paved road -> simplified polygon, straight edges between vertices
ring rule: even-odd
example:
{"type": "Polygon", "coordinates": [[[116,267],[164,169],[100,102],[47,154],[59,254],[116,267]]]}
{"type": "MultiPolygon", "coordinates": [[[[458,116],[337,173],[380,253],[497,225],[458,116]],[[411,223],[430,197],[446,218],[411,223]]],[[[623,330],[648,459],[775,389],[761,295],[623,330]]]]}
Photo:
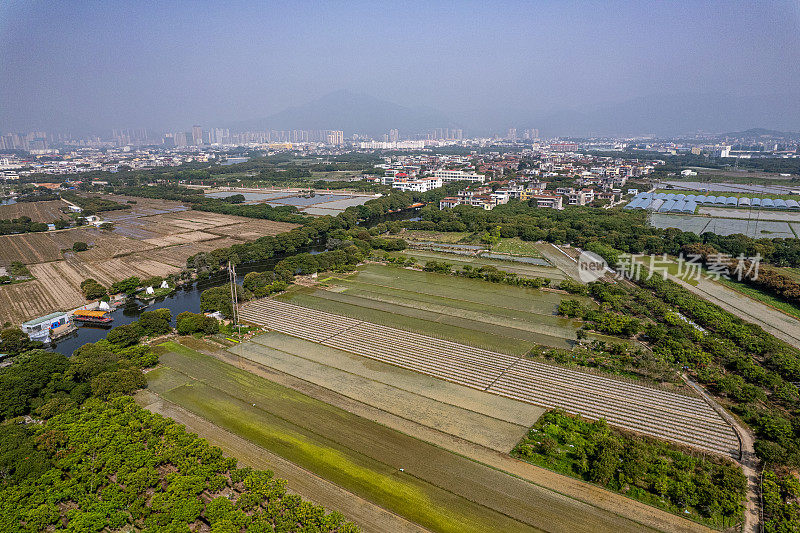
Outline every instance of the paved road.
{"type": "Polygon", "coordinates": [[[800,321],[786,314],[719,283],[701,277],[696,286],[690,284],[668,273],[667,277],[693,293],[719,306],[744,320],[762,327],[767,332],[795,347],[800,349],[800,321]]]}

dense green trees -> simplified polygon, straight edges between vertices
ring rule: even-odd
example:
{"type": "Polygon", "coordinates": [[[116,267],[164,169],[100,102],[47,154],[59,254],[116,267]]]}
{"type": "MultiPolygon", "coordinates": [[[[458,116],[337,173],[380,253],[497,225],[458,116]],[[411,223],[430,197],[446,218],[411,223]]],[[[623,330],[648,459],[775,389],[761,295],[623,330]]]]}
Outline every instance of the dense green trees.
{"type": "Polygon", "coordinates": [[[250,272],[245,276],[242,284],[244,288],[252,292],[254,297],[259,298],[267,296],[285,290],[289,284],[285,281],[277,279],[277,274],[274,271],[270,272],[250,272]]]}
{"type": "Polygon", "coordinates": [[[22,233],[47,231],[47,224],[38,222],[33,222],[29,217],[26,216],[15,219],[0,219],[0,235],[5,235],[22,233]]]}
{"type": "MultiPolygon", "coordinates": [[[[201,294],[201,301],[200,303],[201,311],[219,311],[224,316],[228,318],[233,317],[233,310],[231,302],[232,298],[231,289],[231,284],[221,285],[204,290],[201,294]]],[[[248,301],[253,295],[241,286],[237,286],[237,303],[248,301]]]]}
{"type": "Polygon", "coordinates": [[[118,346],[123,347],[131,346],[139,342],[139,341],[144,334],[142,327],[136,322],[129,324],[115,327],[109,331],[106,338],[111,343],[118,346]]]}
{"type": "Polygon", "coordinates": [[[563,300],[559,306],[558,313],[571,318],[579,318],[585,321],[588,328],[603,333],[623,337],[632,337],[640,332],[640,321],[636,318],[616,313],[600,310],[596,310],[576,300],[563,300]]]}
{"type": "Polygon", "coordinates": [[[800,482],[794,474],[790,473],[779,475],[771,471],[765,471],[763,477],[762,489],[764,520],[764,532],[769,533],[787,533],[797,531],[800,527],[800,482]]]}
{"type": "Polygon", "coordinates": [[[115,294],[124,293],[132,296],[141,285],[141,281],[139,277],[135,276],[130,277],[113,283],[109,289],[110,294],[115,294]]]}
{"type": "Polygon", "coordinates": [[[170,310],[165,308],[143,312],[138,319],[138,324],[141,328],[144,335],[153,336],[162,335],[171,332],[172,329],[170,324],[172,316],[170,310]]]}
{"type": "Polygon", "coordinates": [[[79,404],[93,394],[104,397],[114,394],[127,394],[144,385],[141,368],[154,365],[158,358],[146,347],[134,347],[127,350],[104,340],[93,344],[87,344],[77,349],[70,359],[59,353],[42,350],[31,350],[17,357],[12,365],[0,371],[0,416],[4,419],[29,414],[46,417],[54,413],[79,404]]]}
{"type": "Polygon", "coordinates": [[[592,422],[557,411],[551,411],[542,416],[512,452],[515,456],[565,474],[581,478],[642,501],[678,513],[689,510],[693,517],[717,527],[731,526],[741,518],[747,482],[739,467],[731,461],[720,457],[699,455],[666,442],[612,429],[602,420],[592,422]]]}
{"type": "Polygon", "coordinates": [[[102,298],[107,296],[107,289],[93,278],[89,278],[81,282],[80,286],[84,296],[88,300],[93,300],[102,298]]]}
{"type": "Polygon", "coordinates": [[[43,350],[33,350],[17,357],[11,366],[0,371],[0,417],[4,419],[27,414],[33,411],[43,400],[49,398],[45,388],[60,390],[72,390],[68,384],[65,388],[62,383],[49,387],[54,375],[59,376],[70,367],[68,358],[60,354],[43,350]]]}
{"type": "Polygon", "coordinates": [[[190,335],[196,333],[201,333],[205,335],[211,335],[219,332],[219,321],[212,317],[209,317],[202,314],[187,312],[181,312],[176,319],[176,328],[179,335],[190,335]]]}
{"type": "Polygon", "coordinates": [[[33,349],[41,347],[42,343],[39,341],[31,341],[26,333],[15,327],[0,330],[0,353],[15,355],[33,349]]]}
{"type": "Polygon", "coordinates": [[[80,409],[70,409],[49,419],[39,427],[0,426],[0,513],[0,528],[4,531],[42,531],[55,526],[71,531],[138,530],[149,532],[188,531],[204,525],[214,531],[290,531],[351,533],[358,530],[338,513],[325,514],[324,510],[287,493],[284,481],[273,478],[272,473],[236,467],[236,459],[223,457],[222,452],[173,422],[138,407],[130,397],[120,397],[107,402],[91,399],[80,409]]]}
{"type": "MultiPolygon", "coordinates": [[[[142,369],[157,364],[157,357],[147,346],[101,341],[80,346],[70,358],[54,352],[33,350],[17,357],[11,366],[0,369],[0,486],[0,531],[37,531],[54,530],[85,532],[138,530],[143,532],[186,531],[208,528],[213,531],[290,531],[354,533],[358,529],[337,513],[329,513],[286,492],[285,481],[274,479],[272,473],[236,467],[236,460],[223,457],[222,452],[175,423],[138,407],[128,394],[146,385],[142,369]],[[21,415],[37,417],[36,422],[26,422],[21,415]]],[[[138,322],[121,328],[135,329],[140,333],[161,331],[169,321],[168,310],[156,310],[138,322]]]]}

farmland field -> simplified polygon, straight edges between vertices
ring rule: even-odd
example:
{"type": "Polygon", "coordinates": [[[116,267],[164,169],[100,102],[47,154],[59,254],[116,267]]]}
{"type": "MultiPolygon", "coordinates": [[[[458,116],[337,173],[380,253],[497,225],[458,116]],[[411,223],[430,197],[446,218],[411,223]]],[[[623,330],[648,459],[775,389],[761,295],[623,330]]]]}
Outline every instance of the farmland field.
{"type": "MultiPolygon", "coordinates": [[[[328,290],[301,288],[282,294],[279,299],[312,308],[506,353],[520,355],[527,353],[537,344],[563,348],[571,348],[579,323],[555,315],[564,296],[557,293],[534,289],[526,289],[463,278],[377,265],[367,265],[355,277],[327,279],[328,290]]],[[[589,298],[581,298],[585,302],[590,302],[589,298]]]]}
{"type": "MultiPolygon", "coordinates": [[[[728,218],[716,215],[712,217],[682,215],[662,213],[653,213],[650,219],[652,226],[660,228],[674,228],[699,234],[709,232],[724,236],[740,233],[755,238],[796,238],[795,233],[789,223],[784,220],[768,220],[766,215],[779,215],[779,213],[769,213],[762,217],[760,211],[753,211],[750,219],[747,215],[745,210],[744,218],[728,218]]],[[[781,213],[780,215],[794,216],[794,213],[781,213]]],[[[738,210],[737,216],[741,216],[741,210],[738,210]]]]}
{"type": "Polygon", "coordinates": [[[318,311],[272,299],[263,299],[246,304],[241,311],[243,319],[283,333],[456,383],[548,408],[558,408],[593,419],[604,418],[613,425],[721,454],[738,455],[738,441],[733,431],[719,415],[700,398],[672,393],[624,381],[535,362],[521,357],[486,350],[380,325],[341,315],[318,311]]]}
{"type": "Polygon", "coordinates": [[[0,219],[14,219],[26,216],[30,218],[33,222],[51,223],[58,219],[68,219],[67,215],[60,210],[67,207],[65,202],[58,200],[51,201],[31,202],[23,202],[7,205],[0,205],[0,219]]]}
{"type": "Polygon", "coordinates": [[[532,405],[504,398],[376,361],[356,356],[351,353],[273,331],[256,337],[249,342],[229,348],[230,353],[253,362],[300,378],[413,422],[507,454],[544,410],[532,405]]]}
{"type": "Polygon", "coordinates": [[[337,510],[346,516],[349,520],[358,524],[364,533],[382,533],[386,531],[401,533],[427,533],[427,530],[356,495],[308,471],[253,443],[218,426],[211,424],[202,418],[146,390],[136,393],[136,402],[150,411],[172,419],[186,427],[187,431],[194,433],[221,448],[225,454],[236,458],[240,467],[247,466],[261,470],[272,470],[276,478],[287,480],[287,490],[330,510],[337,510]]]}
{"type": "Polygon", "coordinates": [[[557,268],[488,258],[471,255],[463,255],[437,251],[413,249],[407,249],[401,252],[397,252],[390,255],[412,257],[425,265],[429,261],[443,261],[451,264],[459,268],[468,265],[476,268],[482,266],[492,266],[500,270],[517,274],[524,277],[543,277],[558,281],[565,279],[565,274],[557,268]]]}
{"type": "MultiPolygon", "coordinates": [[[[270,332],[221,352],[207,346],[199,346],[223,361],[327,403],[419,439],[581,502],[587,502],[611,513],[631,518],[656,529],[671,531],[709,531],[698,524],[581,481],[566,477],[512,457],[504,447],[521,426],[539,415],[541,408],[458,385],[374,360],[274,332],[270,332]],[[453,420],[440,410],[456,405],[462,414],[453,420]],[[497,419],[493,424],[486,417],[497,419]]],[[[197,340],[183,337],[181,343],[197,340]]],[[[559,524],[547,529],[558,530],[559,524]]]]}
{"type": "MultiPolygon", "coordinates": [[[[90,277],[107,286],[114,282],[130,276],[164,276],[182,271],[189,256],[265,236],[285,232],[296,226],[292,224],[189,210],[178,202],[137,198],[131,210],[112,211],[101,215],[106,219],[114,221],[114,230],[109,232],[91,227],[82,227],[56,231],[0,236],[0,267],[15,261],[26,263],[36,279],[24,283],[0,287],[0,322],[20,322],[55,311],[74,309],[86,303],[80,290],[80,282],[90,277]],[[87,251],[71,252],[72,245],[80,240],[91,246],[87,251]]],[[[129,197],[103,196],[124,203],[129,197]]]]}
{"type": "MultiPolygon", "coordinates": [[[[442,232],[423,230],[414,230],[406,229],[398,236],[411,241],[427,241],[451,243],[459,242],[463,241],[472,234],[468,232],[442,232]]],[[[477,242],[470,242],[470,244],[477,244],[477,242]]]]}
{"type": "Polygon", "coordinates": [[[599,530],[648,531],[647,527],[600,508],[585,504],[422,441],[188,349],[170,343],[160,358],[165,366],[147,374],[151,390],[214,424],[353,493],[434,531],[595,531],[599,530]]]}
{"type": "Polygon", "coordinates": [[[519,238],[503,238],[491,248],[493,252],[534,257],[541,257],[541,253],[534,242],[524,241],[519,238]]]}

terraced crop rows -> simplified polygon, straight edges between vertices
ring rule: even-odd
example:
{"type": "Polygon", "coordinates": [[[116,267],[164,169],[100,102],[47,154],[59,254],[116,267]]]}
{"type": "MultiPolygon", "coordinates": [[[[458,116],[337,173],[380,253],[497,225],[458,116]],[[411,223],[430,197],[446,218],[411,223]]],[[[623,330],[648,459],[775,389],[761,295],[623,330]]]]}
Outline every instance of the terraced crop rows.
{"type": "Polygon", "coordinates": [[[738,455],[738,441],[733,431],[702,399],[672,393],[636,384],[549,365],[448,341],[303,307],[271,299],[264,299],[246,304],[242,310],[242,319],[294,336],[474,388],[549,408],[558,408],[593,419],[604,418],[612,425],[721,454],[738,455]]]}
{"type": "Polygon", "coordinates": [[[66,208],[66,204],[60,200],[53,200],[51,201],[29,202],[22,202],[14,204],[0,206],[0,219],[14,219],[26,216],[35,222],[52,223],[58,219],[65,219],[69,217],[60,210],[66,208]]]}

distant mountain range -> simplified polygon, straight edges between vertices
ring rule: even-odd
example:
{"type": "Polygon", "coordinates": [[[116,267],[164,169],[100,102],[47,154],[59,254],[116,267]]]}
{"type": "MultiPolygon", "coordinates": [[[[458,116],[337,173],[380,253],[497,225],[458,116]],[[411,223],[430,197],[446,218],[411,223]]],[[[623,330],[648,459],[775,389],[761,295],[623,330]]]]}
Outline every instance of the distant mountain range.
{"type": "Polygon", "coordinates": [[[719,137],[748,140],[756,142],[766,138],[774,140],[800,140],[800,132],[786,132],[760,128],[753,128],[743,131],[719,134],[719,137]]]}
{"type": "Polygon", "coordinates": [[[744,130],[758,126],[767,126],[776,130],[796,131],[800,125],[800,99],[786,95],[770,95],[739,97],[726,94],[706,94],[702,95],[679,95],[663,97],[642,97],[611,105],[595,106],[583,110],[562,111],[540,115],[539,120],[541,131],[562,135],[584,135],[593,134],[634,135],[651,133],[665,136],[678,135],[696,132],[719,132],[744,130]]]}
{"type": "Polygon", "coordinates": [[[449,114],[426,107],[407,107],[359,93],[342,90],[263,118],[231,124],[232,128],[244,130],[341,129],[347,134],[362,133],[378,136],[396,127],[402,135],[427,132],[437,128],[463,128],[466,135],[503,134],[511,127],[519,129],[538,128],[543,136],[659,135],[668,136],[700,132],[707,133],[744,130],[758,126],[768,126],[774,130],[748,130],[753,132],[778,130],[793,131],[800,129],[800,98],[783,95],[771,95],[740,97],[725,94],[679,95],[664,97],[641,97],[618,103],[571,109],[548,110],[506,109],[463,110],[449,114]]]}
{"type": "Polygon", "coordinates": [[[241,122],[231,126],[241,129],[263,130],[267,128],[278,130],[302,129],[309,130],[343,130],[345,134],[362,133],[378,136],[394,128],[406,134],[410,132],[423,132],[436,128],[457,127],[456,123],[442,113],[433,109],[422,107],[407,107],[359,93],[342,90],[331,93],[302,105],[291,107],[268,117],[241,122]]]}

